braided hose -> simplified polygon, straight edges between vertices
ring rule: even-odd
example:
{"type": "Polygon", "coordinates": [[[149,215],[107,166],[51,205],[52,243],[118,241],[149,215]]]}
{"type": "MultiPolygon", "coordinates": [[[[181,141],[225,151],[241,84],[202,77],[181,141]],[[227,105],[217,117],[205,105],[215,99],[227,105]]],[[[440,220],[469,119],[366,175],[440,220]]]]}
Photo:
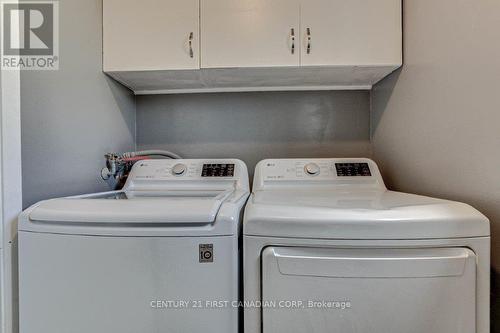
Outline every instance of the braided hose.
{"type": "Polygon", "coordinates": [[[124,158],[132,158],[142,156],[149,156],[153,155],[158,156],[163,156],[172,159],[181,159],[181,156],[178,155],[172,152],[163,150],[144,150],[146,151],[141,151],[124,153],[122,156],[124,158]]]}

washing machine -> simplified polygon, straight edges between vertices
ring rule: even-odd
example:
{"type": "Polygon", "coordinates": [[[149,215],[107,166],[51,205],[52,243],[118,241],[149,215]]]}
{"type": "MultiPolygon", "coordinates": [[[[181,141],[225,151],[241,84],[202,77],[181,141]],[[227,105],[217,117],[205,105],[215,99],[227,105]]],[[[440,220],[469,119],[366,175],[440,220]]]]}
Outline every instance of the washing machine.
{"type": "Polygon", "coordinates": [[[487,218],[467,204],[387,190],[376,163],[368,159],[278,159],[261,161],[256,167],[253,192],[246,207],[244,219],[244,283],[245,333],[338,332],[349,333],[489,333],[489,319],[490,228],[487,218]]]}
{"type": "Polygon", "coordinates": [[[229,305],[239,299],[239,251],[242,211],[249,194],[248,174],[245,164],[238,160],[146,160],[135,164],[122,191],[42,201],[23,212],[19,220],[19,261],[20,333],[143,333],[172,332],[195,333],[203,332],[234,333],[238,330],[238,309],[229,305]]]}

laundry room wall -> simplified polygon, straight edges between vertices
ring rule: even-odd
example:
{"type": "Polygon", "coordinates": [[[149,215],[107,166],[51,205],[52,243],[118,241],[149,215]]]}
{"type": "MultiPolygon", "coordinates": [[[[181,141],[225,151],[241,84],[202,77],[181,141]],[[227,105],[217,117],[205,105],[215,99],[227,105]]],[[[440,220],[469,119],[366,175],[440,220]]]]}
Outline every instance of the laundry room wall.
{"type": "Polygon", "coordinates": [[[137,149],[161,148],[172,150],[188,158],[202,158],[235,157],[245,161],[251,174],[257,162],[265,158],[360,156],[371,156],[369,136],[369,93],[365,91],[352,91],[330,92],[285,92],[161,95],[137,96],[137,149]]]}
{"type": "Polygon", "coordinates": [[[441,1],[427,0],[411,1],[404,1],[404,46],[405,63],[404,68],[376,86],[373,92],[372,134],[374,155],[391,187],[395,189],[461,201],[471,204],[482,212],[491,220],[493,261],[493,291],[494,325],[491,332],[499,332],[500,268],[500,97],[500,44],[498,36],[500,29],[500,2],[493,0],[445,0],[441,1]]]}
{"type": "Polygon", "coordinates": [[[135,98],[129,90],[107,78],[102,72],[102,0],[59,0],[60,18],[60,69],[56,71],[23,71],[21,77],[23,192],[25,207],[42,199],[110,189],[100,178],[100,170],[104,165],[104,153],[111,151],[126,151],[135,149],[135,98]]]}

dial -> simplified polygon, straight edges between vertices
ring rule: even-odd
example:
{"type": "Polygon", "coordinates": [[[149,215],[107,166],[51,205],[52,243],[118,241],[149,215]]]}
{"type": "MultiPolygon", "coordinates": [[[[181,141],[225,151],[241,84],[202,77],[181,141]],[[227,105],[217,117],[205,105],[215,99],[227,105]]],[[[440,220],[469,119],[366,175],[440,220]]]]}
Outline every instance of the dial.
{"type": "Polygon", "coordinates": [[[186,173],[187,167],[187,166],[183,164],[176,164],[172,169],[172,174],[176,176],[181,176],[186,173]]]}
{"type": "Polygon", "coordinates": [[[320,174],[320,167],[315,163],[308,163],[304,168],[305,171],[308,175],[315,176],[320,174]]]}

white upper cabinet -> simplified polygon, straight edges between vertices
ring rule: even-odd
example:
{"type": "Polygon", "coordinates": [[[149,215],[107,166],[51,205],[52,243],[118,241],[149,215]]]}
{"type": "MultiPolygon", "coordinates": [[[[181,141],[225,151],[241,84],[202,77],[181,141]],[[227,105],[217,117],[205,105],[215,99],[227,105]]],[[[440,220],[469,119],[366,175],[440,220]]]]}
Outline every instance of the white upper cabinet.
{"type": "Polygon", "coordinates": [[[104,71],[117,80],[130,88],[137,94],[242,91],[301,90],[368,89],[402,65],[402,0],[103,0],[104,71]]]}
{"type": "Polygon", "coordinates": [[[298,36],[300,27],[300,13],[298,0],[201,0],[201,48],[202,52],[201,67],[206,68],[299,66],[300,53],[298,36]]]}
{"type": "Polygon", "coordinates": [[[105,72],[122,71],[199,69],[199,0],[103,0],[103,66],[105,72]]]}
{"type": "Polygon", "coordinates": [[[308,66],[380,66],[400,65],[402,61],[402,4],[400,0],[302,0],[301,5],[301,65],[308,66]]]}

